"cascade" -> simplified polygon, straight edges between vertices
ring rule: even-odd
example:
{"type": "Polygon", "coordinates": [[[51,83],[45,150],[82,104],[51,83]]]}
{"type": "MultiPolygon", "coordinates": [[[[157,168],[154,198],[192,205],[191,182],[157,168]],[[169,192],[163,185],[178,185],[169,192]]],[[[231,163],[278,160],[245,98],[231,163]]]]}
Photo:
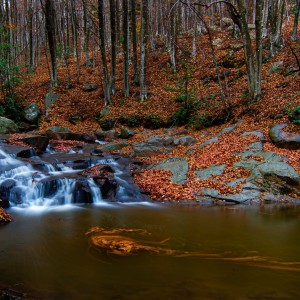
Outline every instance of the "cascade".
{"type": "Polygon", "coordinates": [[[130,202],[145,201],[144,197],[133,183],[133,179],[130,173],[129,161],[125,159],[115,158],[111,156],[94,155],[82,151],[77,153],[71,152],[67,154],[48,151],[40,156],[33,156],[26,160],[6,153],[2,150],[0,144],[0,198],[2,202],[0,206],[15,206],[22,207],[63,205],[77,203],[104,203],[109,201],[118,202],[130,202]],[[102,167],[109,172],[101,171],[102,167]],[[121,164],[117,161],[120,160],[121,164]]]}

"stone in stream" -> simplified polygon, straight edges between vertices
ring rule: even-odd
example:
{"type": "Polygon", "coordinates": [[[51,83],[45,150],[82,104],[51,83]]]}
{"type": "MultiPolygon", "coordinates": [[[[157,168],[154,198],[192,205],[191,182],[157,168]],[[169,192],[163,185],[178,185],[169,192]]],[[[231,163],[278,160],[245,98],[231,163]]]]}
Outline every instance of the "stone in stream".
{"type": "Polygon", "coordinates": [[[218,166],[213,164],[208,168],[197,170],[196,169],[195,173],[198,179],[203,180],[205,180],[209,178],[210,176],[215,175],[221,175],[224,171],[226,167],[226,165],[218,165],[218,166]]]}

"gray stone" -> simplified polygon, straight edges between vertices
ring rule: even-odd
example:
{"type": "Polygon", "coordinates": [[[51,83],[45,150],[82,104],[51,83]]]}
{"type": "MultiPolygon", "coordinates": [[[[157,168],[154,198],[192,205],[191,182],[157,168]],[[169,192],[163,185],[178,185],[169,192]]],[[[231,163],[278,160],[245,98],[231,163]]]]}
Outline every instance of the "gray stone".
{"type": "Polygon", "coordinates": [[[215,46],[220,47],[221,46],[223,41],[221,40],[223,39],[218,38],[214,40],[213,39],[212,44],[215,46]]]}
{"type": "Polygon", "coordinates": [[[215,175],[221,175],[224,171],[226,167],[226,165],[212,165],[208,168],[194,171],[198,179],[203,180],[205,180],[209,178],[210,176],[215,175]]]}
{"type": "Polygon", "coordinates": [[[150,156],[152,155],[164,153],[168,153],[172,151],[172,147],[170,146],[165,146],[159,143],[155,144],[156,143],[143,142],[139,142],[141,143],[133,143],[132,145],[135,156],[144,157],[150,156]]]}
{"type": "Polygon", "coordinates": [[[135,134],[135,132],[123,126],[122,125],[120,133],[118,137],[124,139],[128,139],[134,136],[135,134]]]}
{"type": "Polygon", "coordinates": [[[235,125],[228,127],[221,130],[217,135],[217,137],[218,137],[225,133],[230,133],[236,129],[238,127],[235,125]]]}
{"type": "Polygon", "coordinates": [[[98,89],[98,85],[96,84],[87,84],[83,87],[83,91],[88,92],[90,92],[98,89]]]}
{"type": "Polygon", "coordinates": [[[260,191],[256,190],[243,190],[242,192],[238,194],[228,195],[220,195],[216,197],[217,199],[224,200],[228,202],[239,203],[243,203],[259,199],[260,195],[261,195],[260,191]]]}
{"type": "Polygon", "coordinates": [[[97,116],[97,120],[100,120],[104,117],[110,113],[110,110],[107,106],[103,108],[97,116]]]}
{"type": "Polygon", "coordinates": [[[300,178],[298,174],[291,166],[284,162],[264,162],[266,163],[259,164],[257,168],[253,170],[253,171],[249,179],[252,183],[262,187],[266,190],[278,194],[285,194],[294,193],[300,195],[300,178]]]}
{"type": "Polygon", "coordinates": [[[95,148],[95,152],[111,152],[119,150],[128,146],[129,146],[129,144],[125,142],[120,142],[116,143],[112,143],[104,145],[100,145],[95,148]]]}
{"type": "Polygon", "coordinates": [[[282,69],[283,71],[283,61],[276,61],[278,62],[274,62],[270,68],[268,72],[269,75],[270,73],[270,75],[281,71],[282,69]]]}
{"type": "Polygon", "coordinates": [[[57,133],[69,133],[71,132],[68,128],[60,126],[53,126],[47,129],[49,130],[46,131],[49,131],[57,133]]]}
{"type": "Polygon", "coordinates": [[[40,109],[36,103],[31,103],[31,104],[27,106],[24,110],[24,117],[28,122],[33,123],[37,123],[39,118],[41,114],[41,110],[40,109]]]}
{"type": "Polygon", "coordinates": [[[263,150],[263,146],[262,142],[256,142],[252,143],[250,146],[249,144],[249,149],[255,151],[261,151],[263,150]]]}
{"type": "Polygon", "coordinates": [[[270,128],[269,135],[273,143],[278,147],[287,149],[298,150],[300,149],[300,134],[297,134],[291,135],[283,131],[284,128],[288,126],[288,124],[278,124],[274,125],[270,128]]]}
{"type": "Polygon", "coordinates": [[[234,167],[237,168],[239,167],[242,168],[252,171],[253,170],[257,167],[260,162],[257,161],[252,159],[250,159],[246,160],[240,161],[234,164],[234,167]]]}
{"type": "Polygon", "coordinates": [[[230,18],[223,17],[221,20],[221,24],[222,22],[225,26],[229,26],[233,24],[233,20],[230,18]]]}
{"type": "Polygon", "coordinates": [[[198,151],[199,150],[212,143],[215,143],[219,141],[219,138],[218,137],[214,137],[210,139],[205,142],[198,147],[198,151]]]}
{"type": "Polygon", "coordinates": [[[196,143],[196,139],[191,136],[184,136],[174,140],[174,145],[182,145],[186,146],[191,145],[196,143]]]}
{"type": "Polygon", "coordinates": [[[60,98],[60,95],[57,94],[52,92],[48,92],[50,93],[46,94],[45,99],[45,106],[46,110],[55,102],[60,98]]]}
{"type": "Polygon", "coordinates": [[[0,134],[16,133],[19,132],[19,129],[17,125],[10,119],[4,117],[0,117],[0,134]]]}
{"type": "Polygon", "coordinates": [[[115,139],[117,136],[117,134],[115,130],[112,130],[104,131],[101,129],[97,129],[95,132],[95,134],[99,140],[108,140],[106,139],[110,140],[115,139]]]}
{"type": "Polygon", "coordinates": [[[263,133],[259,131],[253,131],[251,132],[246,132],[241,135],[243,137],[250,135],[255,135],[259,137],[261,142],[265,142],[266,141],[265,137],[263,133]]]}
{"type": "Polygon", "coordinates": [[[234,44],[230,44],[230,48],[234,51],[239,51],[237,50],[243,49],[244,45],[241,43],[236,43],[234,44]]]}
{"type": "Polygon", "coordinates": [[[217,198],[219,195],[219,193],[216,189],[212,189],[204,188],[201,190],[202,195],[204,196],[208,196],[213,198],[217,198]]]}
{"type": "Polygon", "coordinates": [[[159,169],[171,171],[173,175],[170,179],[174,182],[180,184],[184,184],[187,180],[188,164],[187,160],[186,160],[182,158],[167,158],[154,165],[150,166],[149,169],[159,169]]]}

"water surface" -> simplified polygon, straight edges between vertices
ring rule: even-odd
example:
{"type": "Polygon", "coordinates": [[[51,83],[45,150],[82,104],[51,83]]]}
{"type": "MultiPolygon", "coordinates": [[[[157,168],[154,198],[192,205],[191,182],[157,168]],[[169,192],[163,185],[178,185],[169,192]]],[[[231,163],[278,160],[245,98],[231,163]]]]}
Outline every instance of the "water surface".
{"type": "Polygon", "coordinates": [[[138,204],[118,204],[111,206],[67,206],[43,209],[9,209],[15,222],[0,228],[0,286],[18,290],[38,299],[194,299],[300,299],[300,208],[271,206],[261,207],[236,206],[222,207],[172,206],[138,204]],[[187,254],[170,256],[145,254],[126,257],[113,256],[91,249],[86,232],[93,226],[112,228],[141,228],[151,232],[150,240],[154,242],[165,241],[164,246],[187,254]]]}

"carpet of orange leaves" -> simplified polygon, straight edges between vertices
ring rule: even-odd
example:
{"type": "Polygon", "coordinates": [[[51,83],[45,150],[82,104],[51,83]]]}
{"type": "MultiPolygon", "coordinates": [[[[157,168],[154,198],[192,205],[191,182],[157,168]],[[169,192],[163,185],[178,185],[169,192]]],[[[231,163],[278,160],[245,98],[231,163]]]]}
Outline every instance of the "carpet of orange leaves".
{"type": "MultiPolygon", "coordinates": [[[[143,160],[148,163],[153,163],[168,157],[182,157],[187,158],[190,168],[188,174],[188,182],[182,185],[176,184],[171,181],[169,172],[160,170],[149,170],[137,175],[135,180],[142,188],[150,192],[153,199],[191,199],[195,200],[203,188],[216,188],[223,194],[240,192],[240,185],[235,190],[222,183],[214,181],[228,182],[237,178],[244,178],[248,176],[248,171],[241,169],[233,169],[232,165],[240,159],[234,153],[244,151],[250,143],[257,141],[256,135],[241,137],[239,133],[258,130],[264,133],[267,141],[264,147],[264,151],[273,151],[281,155],[287,156],[291,165],[299,172],[300,159],[299,151],[284,150],[276,148],[270,141],[268,137],[269,126],[275,123],[281,123],[288,122],[287,113],[287,108],[300,105],[300,77],[298,73],[286,76],[281,72],[270,75],[268,71],[274,61],[283,61],[286,68],[295,67],[296,61],[287,45],[278,55],[263,64],[262,98],[257,103],[248,103],[244,95],[247,90],[247,83],[243,50],[236,51],[231,58],[240,65],[234,68],[227,68],[230,98],[233,108],[234,121],[243,120],[232,134],[224,134],[218,143],[211,144],[187,157],[187,148],[183,146],[176,147],[171,153],[157,155],[143,160]],[[205,181],[201,181],[195,178],[194,171],[198,169],[208,167],[212,164],[220,165],[226,163],[227,167],[223,175],[217,178],[213,177],[205,181]]],[[[82,66],[79,81],[76,80],[76,62],[70,57],[72,80],[72,89],[66,89],[67,75],[65,67],[61,66],[58,71],[59,77],[59,87],[51,89],[60,95],[60,99],[53,104],[48,116],[43,116],[40,130],[44,131],[51,126],[59,125],[64,126],[76,132],[88,132],[100,128],[94,117],[103,109],[102,75],[100,66],[100,59],[99,54],[96,58],[96,67],[87,68],[82,66]],[[83,92],[83,86],[88,83],[99,83],[99,89],[88,93],[83,92]],[[70,115],[80,115],[84,121],[74,126],[68,120],[70,115]]],[[[149,99],[141,104],[138,100],[139,96],[139,88],[132,86],[130,97],[124,98],[122,91],[122,58],[118,59],[117,68],[117,93],[112,96],[113,104],[110,108],[109,118],[136,114],[141,115],[156,114],[165,120],[176,111],[180,105],[176,100],[177,94],[165,88],[174,86],[174,75],[171,71],[168,54],[158,49],[157,53],[149,53],[147,73],[147,82],[149,93],[149,99]]],[[[214,66],[207,36],[203,35],[198,38],[197,45],[197,56],[194,62],[194,74],[189,85],[194,87],[196,99],[204,102],[200,111],[209,111],[213,108],[220,109],[221,103],[218,94],[219,89],[217,83],[212,80],[205,84],[203,79],[215,76],[214,66]]],[[[45,94],[49,92],[49,76],[46,61],[43,57],[41,64],[32,75],[25,77],[19,92],[27,103],[36,102],[45,114],[44,100],[45,94]]],[[[218,60],[221,66],[223,60],[228,54],[228,50],[232,44],[240,43],[242,41],[231,39],[229,31],[214,32],[214,39],[219,38],[223,40],[222,46],[215,49],[218,60]]],[[[212,137],[223,128],[230,126],[226,124],[198,131],[189,128],[188,133],[197,139],[197,146],[212,137]]],[[[163,130],[145,133],[139,132],[130,142],[143,141],[152,134],[166,134],[163,130]]],[[[283,41],[290,41],[290,35],[293,22],[292,17],[283,29],[283,41]]],[[[190,47],[191,39],[181,38],[179,46],[190,47]]],[[[299,52],[299,42],[289,42],[294,49],[299,52]]],[[[133,154],[130,146],[120,152],[124,154],[133,154]]],[[[299,127],[291,126],[290,132],[299,132],[299,127]]],[[[67,144],[60,147],[67,149],[67,144]]],[[[179,128],[175,132],[183,129],[179,128]]]]}

